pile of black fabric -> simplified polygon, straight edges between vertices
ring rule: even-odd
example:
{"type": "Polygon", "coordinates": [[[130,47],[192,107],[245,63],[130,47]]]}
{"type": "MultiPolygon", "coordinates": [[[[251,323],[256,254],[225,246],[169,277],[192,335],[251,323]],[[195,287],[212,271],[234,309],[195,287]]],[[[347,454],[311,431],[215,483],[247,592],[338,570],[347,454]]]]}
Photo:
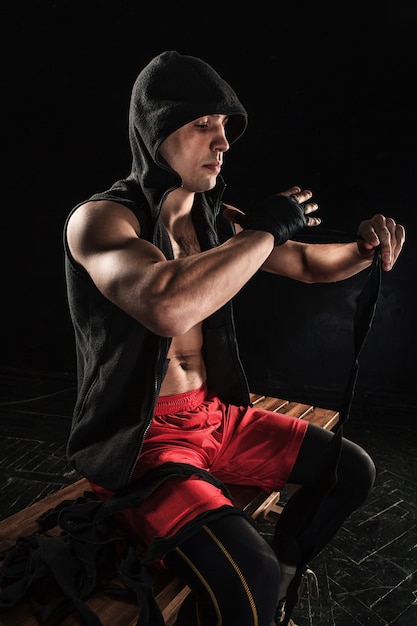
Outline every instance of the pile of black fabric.
{"type": "Polygon", "coordinates": [[[114,523],[114,514],[123,509],[137,506],[165,480],[173,476],[185,476],[196,475],[222,489],[227,496],[231,497],[225,485],[210,474],[187,464],[167,463],[150,471],[139,481],[133,483],[107,501],[100,501],[92,494],[87,492],[75,500],[64,500],[56,508],[46,511],[37,521],[42,534],[58,526],[60,534],[56,536],[47,536],[39,534],[19,538],[13,548],[5,553],[0,573],[0,611],[16,606],[19,602],[28,601],[34,614],[41,624],[45,624],[74,609],[78,612],[86,626],[102,626],[100,619],[85,602],[99,588],[109,594],[129,596],[138,603],[138,624],[149,626],[164,626],[164,619],[152,593],[155,579],[153,565],[157,559],[183,541],[209,520],[213,520],[231,512],[248,517],[239,509],[226,506],[202,515],[183,527],[179,532],[169,538],[155,538],[144,554],[137,554],[135,542],[114,523]],[[111,582],[116,574],[119,584],[111,582]]]}

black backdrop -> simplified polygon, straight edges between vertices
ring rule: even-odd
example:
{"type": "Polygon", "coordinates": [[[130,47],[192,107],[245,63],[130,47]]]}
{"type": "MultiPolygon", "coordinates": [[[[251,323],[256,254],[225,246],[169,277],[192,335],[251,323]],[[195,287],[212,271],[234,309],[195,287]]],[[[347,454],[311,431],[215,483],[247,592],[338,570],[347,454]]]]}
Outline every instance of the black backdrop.
{"type": "MultiPolygon", "coordinates": [[[[225,199],[244,208],[251,206],[261,197],[297,184],[314,191],[325,229],[354,233],[359,220],[379,211],[393,216],[408,227],[407,247],[393,272],[384,276],[376,317],[362,355],[356,402],[409,408],[416,406],[414,355],[416,347],[415,255],[416,111],[413,86],[417,69],[416,42],[417,10],[412,3],[384,2],[355,11],[347,4],[294,2],[287,6],[256,3],[251,7],[235,9],[209,3],[183,8],[181,4],[142,3],[129,0],[44,1],[2,3],[3,164],[2,169],[0,368],[5,371],[74,375],[75,365],[72,331],[66,304],[62,260],[62,225],[70,207],[128,173],[130,165],[126,123],[130,89],[139,70],[156,54],[168,48],[205,58],[233,85],[249,112],[249,130],[227,156],[223,174],[228,184],[225,199]]],[[[301,285],[272,276],[256,276],[236,298],[236,325],[252,389],[333,404],[341,395],[352,355],[352,315],[364,275],[336,285],[301,285]]]]}

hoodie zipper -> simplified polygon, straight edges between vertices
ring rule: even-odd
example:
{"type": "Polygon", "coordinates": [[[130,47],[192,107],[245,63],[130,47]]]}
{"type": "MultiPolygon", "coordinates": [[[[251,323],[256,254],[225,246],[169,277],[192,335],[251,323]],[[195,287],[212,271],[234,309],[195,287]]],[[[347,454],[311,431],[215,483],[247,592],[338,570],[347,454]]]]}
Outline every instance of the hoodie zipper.
{"type": "MultiPolygon", "coordinates": [[[[129,474],[128,483],[132,481],[137,462],[143,449],[144,441],[148,432],[152,422],[154,410],[159,394],[159,386],[158,381],[162,380],[163,368],[163,364],[166,360],[162,358],[162,347],[160,342],[157,355],[157,366],[154,381],[152,404],[152,409],[148,418],[146,427],[141,437],[140,445],[130,472],[129,474]]],[[[161,338],[165,340],[165,344],[168,344],[169,339],[165,338],[161,338]]],[[[169,347],[168,345],[165,353],[167,353],[169,347]]]]}
{"type": "MultiPolygon", "coordinates": [[[[157,356],[157,365],[154,380],[152,403],[152,409],[148,418],[147,424],[140,441],[138,451],[136,454],[135,459],[129,474],[128,483],[132,481],[134,472],[137,465],[138,459],[142,451],[145,439],[151,425],[153,417],[154,408],[156,404],[159,393],[159,381],[162,380],[163,368],[163,361],[164,363],[166,358],[162,359],[162,345],[165,345],[165,356],[168,352],[170,339],[161,337],[161,341],[159,342],[157,356]]],[[[154,224],[152,243],[156,245],[155,241],[156,227],[157,222],[160,218],[160,215],[163,203],[170,192],[178,188],[177,185],[167,190],[163,196],[159,205],[157,215],[154,224]]]]}

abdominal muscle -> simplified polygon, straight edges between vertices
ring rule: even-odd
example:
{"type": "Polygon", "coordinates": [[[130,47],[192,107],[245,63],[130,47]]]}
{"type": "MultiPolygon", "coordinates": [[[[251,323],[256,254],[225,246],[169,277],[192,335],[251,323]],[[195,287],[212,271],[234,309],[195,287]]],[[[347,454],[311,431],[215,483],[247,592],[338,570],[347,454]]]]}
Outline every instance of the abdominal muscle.
{"type": "Polygon", "coordinates": [[[168,369],[161,386],[160,392],[160,396],[168,396],[180,394],[195,390],[201,387],[206,381],[206,369],[202,354],[202,339],[201,324],[198,324],[183,335],[173,338],[167,357],[169,361],[168,369]]]}

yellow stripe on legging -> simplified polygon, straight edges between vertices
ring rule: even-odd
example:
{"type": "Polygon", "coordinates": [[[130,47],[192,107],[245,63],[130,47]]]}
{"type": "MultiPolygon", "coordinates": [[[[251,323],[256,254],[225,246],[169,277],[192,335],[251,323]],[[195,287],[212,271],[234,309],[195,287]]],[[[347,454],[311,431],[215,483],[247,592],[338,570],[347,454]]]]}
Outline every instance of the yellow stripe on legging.
{"type": "MultiPolygon", "coordinates": [[[[248,585],[240,569],[229,552],[226,548],[207,526],[203,526],[203,529],[207,532],[223,553],[236,572],[248,597],[248,601],[252,611],[253,617],[253,625],[258,626],[258,616],[255,602],[248,585]]],[[[177,546],[176,550],[186,562],[200,580],[206,589],[211,599],[217,615],[217,622],[216,626],[222,626],[222,618],[219,606],[214,593],[207,581],[183,552],[177,546]]]]}

